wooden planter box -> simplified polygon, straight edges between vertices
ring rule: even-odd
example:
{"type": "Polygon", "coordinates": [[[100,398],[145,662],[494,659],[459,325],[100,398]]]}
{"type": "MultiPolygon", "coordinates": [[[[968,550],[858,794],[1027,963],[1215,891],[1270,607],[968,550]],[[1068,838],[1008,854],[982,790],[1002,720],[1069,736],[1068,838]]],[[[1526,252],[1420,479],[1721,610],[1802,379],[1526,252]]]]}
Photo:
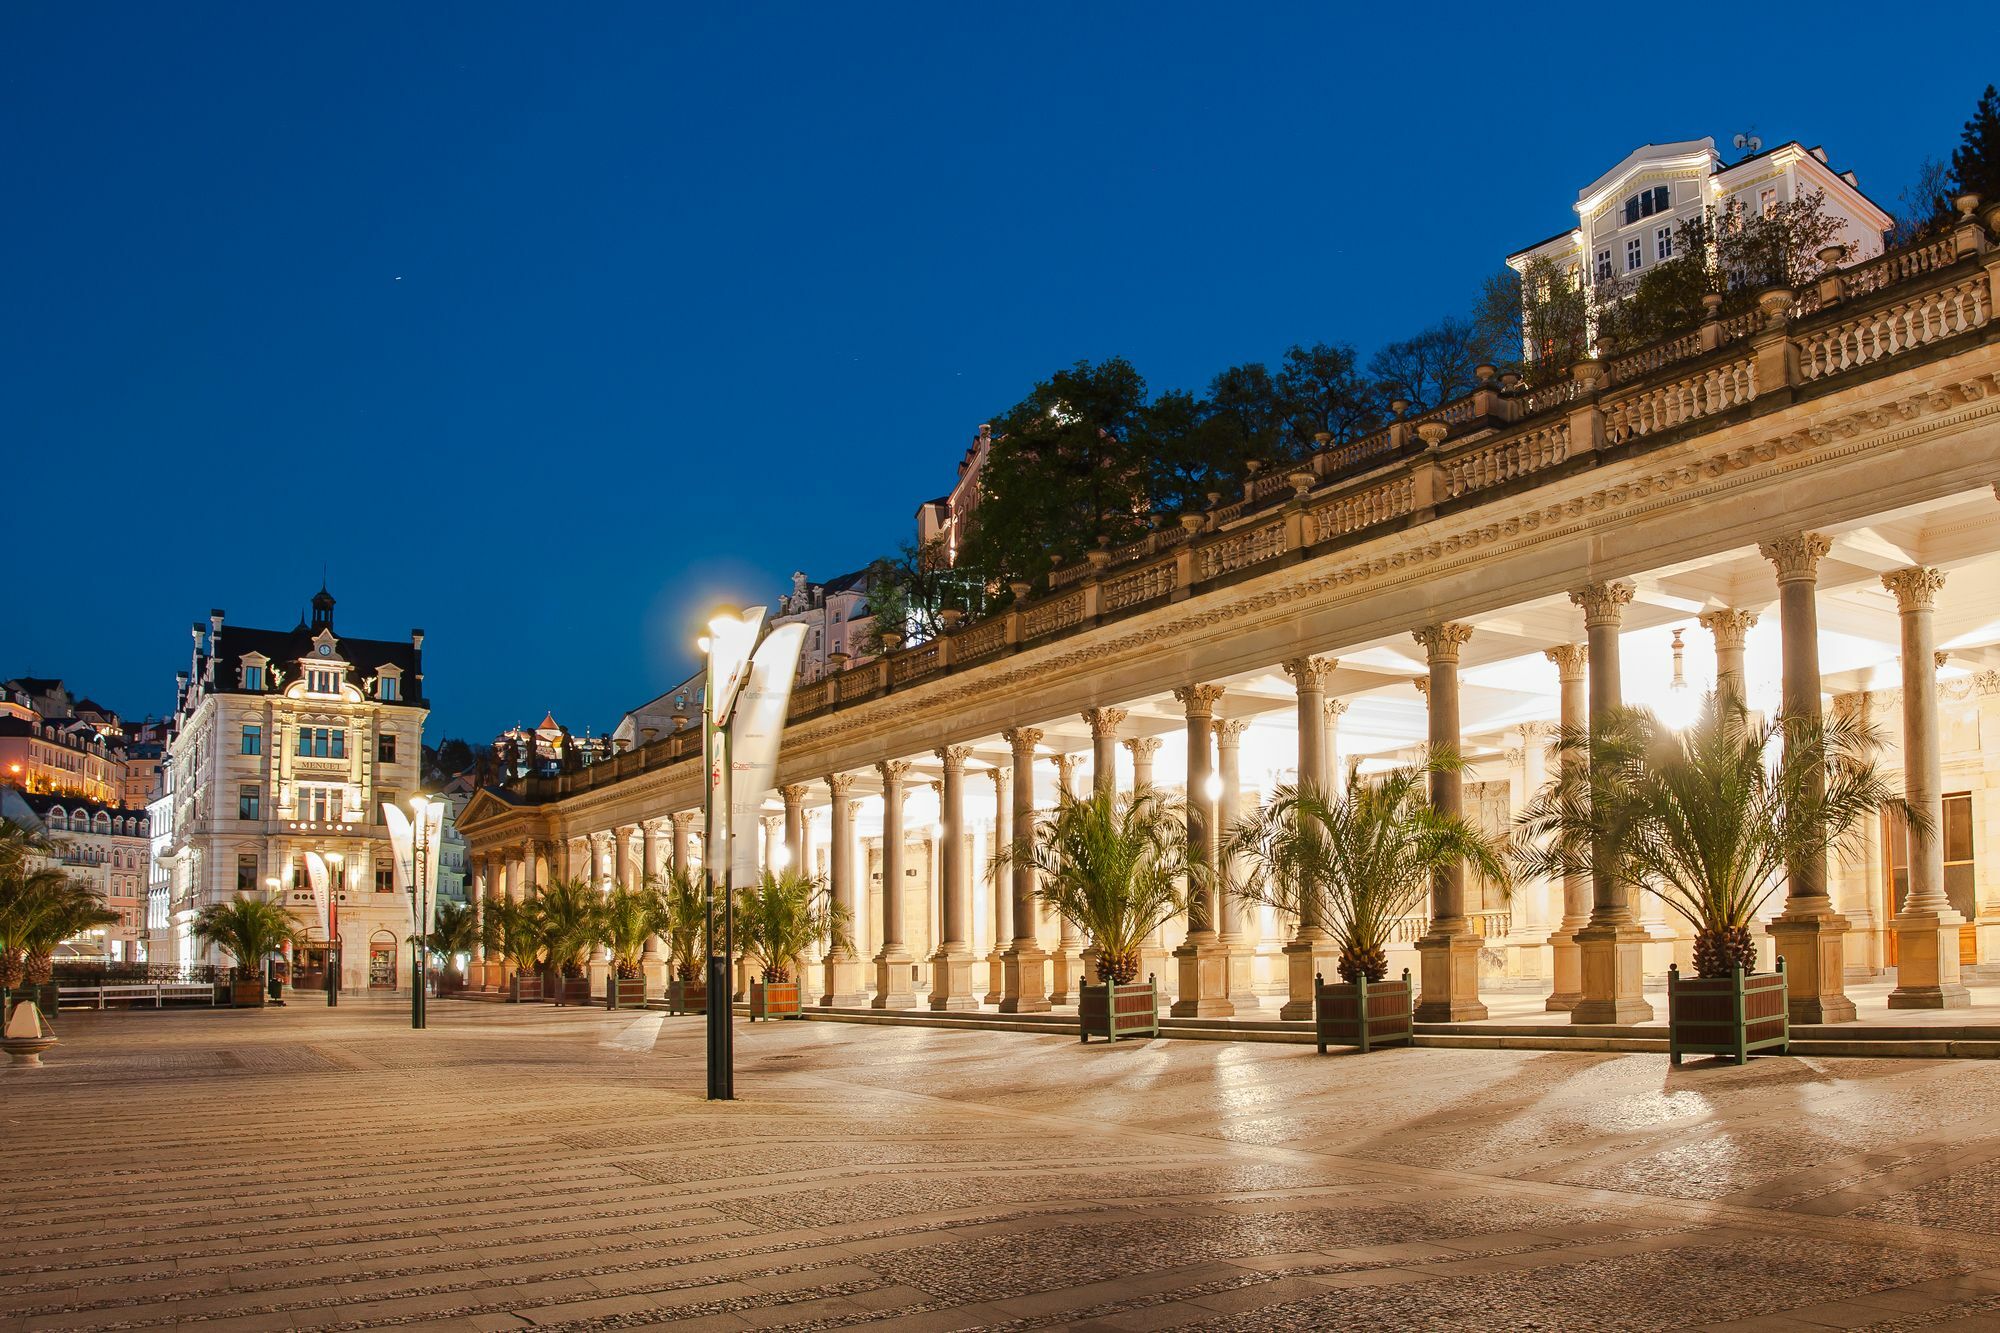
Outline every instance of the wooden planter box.
{"type": "Polygon", "coordinates": [[[560,980],[556,1003],[561,1004],[587,1005],[594,1002],[595,998],[588,974],[576,977],[567,977],[560,980]]]}
{"type": "Polygon", "coordinates": [[[1320,975],[1315,978],[1314,1017],[1318,1052],[1325,1055],[1329,1045],[1353,1046],[1362,1054],[1380,1046],[1414,1044],[1414,988],[1407,968],[1399,980],[1370,983],[1364,978],[1352,984],[1339,983],[1327,984],[1320,975]]]}
{"type": "Polygon", "coordinates": [[[1079,987],[1078,1024],[1080,1041],[1087,1043],[1093,1035],[1105,1038],[1108,1042],[1139,1037],[1156,1037],[1159,1033],[1157,980],[1150,974],[1146,983],[1083,984],[1079,987]]]}
{"type": "Polygon", "coordinates": [[[708,991],[705,983],[674,980],[669,983],[667,990],[669,1013],[675,1015],[694,1013],[705,1013],[707,1007],[708,991]]]}
{"type": "Polygon", "coordinates": [[[749,988],[749,1005],[751,1022],[759,1019],[798,1018],[801,1014],[801,1000],[800,983],[796,981],[771,982],[765,981],[752,981],[749,988]]]}
{"type": "Polygon", "coordinates": [[[230,985],[230,1002],[233,1007],[264,1007],[267,1002],[267,993],[265,983],[261,977],[246,979],[236,979],[230,985]]]}
{"type": "Polygon", "coordinates": [[[543,978],[537,973],[517,972],[510,980],[508,991],[509,1002],[540,1002],[543,998],[543,978]]]}
{"type": "Polygon", "coordinates": [[[646,1002],[644,977],[630,978],[619,978],[615,974],[608,978],[605,999],[607,1009],[634,1008],[643,1008],[646,1002]]]}
{"type": "Polygon", "coordinates": [[[1730,978],[1681,978],[1676,964],[1669,969],[1668,1000],[1670,1059],[1677,1066],[1686,1054],[1732,1055],[1740,1065],[1751,1053],[1766,1050],[1786,1053],[1789,1037],[1786,978],[1781,958],[1776,972],[1745,975],[1739,968],[1730,978]]]}

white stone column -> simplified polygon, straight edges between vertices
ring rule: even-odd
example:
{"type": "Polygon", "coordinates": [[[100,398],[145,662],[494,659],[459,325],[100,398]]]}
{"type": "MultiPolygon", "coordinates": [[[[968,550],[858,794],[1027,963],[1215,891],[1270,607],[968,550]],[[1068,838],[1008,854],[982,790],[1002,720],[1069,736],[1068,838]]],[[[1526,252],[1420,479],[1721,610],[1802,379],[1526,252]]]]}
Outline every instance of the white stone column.
{"type": "MultiPolygon", "coordinates": [[[[1239,857],[1223,866],[1225,887],[1220,890],[1222,928],[1219,941],[1227,957],[1226,993],[1236,1010],[1254,1012],[1261,1007],[1255,984],[1255,957],[1261,938],[1258,920],[1251,907],[1226,889],[1241,882],[1245,869],[1239,857]]],[[[1240,768],[1240,742],[1249,722],[1238,719],[1216,719],[1212,722],[1221,790],[1217,819],[1218,835],[1226,837],[1229,827],[1242,817],[1243,807],[1240,768]]]]}
{"type": "Polygon", "coordinates": [[[1002,852],[1013,845],[1011,767],[999,766],[987,771],[994,785],[995,815],[992,845],[995,861],[983,870],[990,883],[993,908],[993,948],[988,957],[988,983],[985,1003],[998,1008],[1005,996],[1004,955],[1015,934],[1012,915],[1013,901],[1010,876],[1004,862],[997,860],[1002,852]]]}
{"type": "Polygon", "coordinates": [[[1158,737],[1136,737],[1127,739],[1123,743],[1132,757],[1134,776],[1133,788],[1135,792],[1142,791],[1153,786],[1153,768],[1155,759],[1164,742],[1158,737]]]}
{"type": "Polygon", "coordinates": [[[875,958],[876,992],[871,1004],[877,1009],[905,1009],[915,1007],[912,972],[913,960],[905,941],[904,904],[905,893],[903,804],[904,784],[911,767],[910,761],[894,760],[878,764],[883,786],[882,879],[882,946],[875,958]]]}
{"type": "MultiPolygon", "coordinates": [[[[1337,665],[1337,658],[1302,656],[1282,664],[1295,683],[1297,718],[1297,783],[1331,792],[1330,725],[1337,735],[1337,720],[1329,725],[1325,687],[1337,665]]],[[[1279,1016],[1286,1021],[1305,1021],[1313,1018],[1315,977],[1335,971],[1338,953],[1335,943],[1319,918],[1316,899],[1305,894],[1292,938],[1284,947],[1288,995],[1279,1016]]]]}
{"type": "MultiPolygon", "coordinates": [[[[861,804],[851,796],[857,781],[856,775],[835,773],[826,778],[832,797],[830,844],[829,891],[834,901],[844,906],[849,917],[851,938],[857,942],[867,939],[866,915],[870,895],[858,884],[855,869],[854,815],[861,804]]],[[[825,980],[821,1004],[830,1007],[861,1007],[869,1004],[865,967],[855,947],[847,943],[837,943],[828,951],[823,967],[825,980]]]]}
{"type": "Polygon", "coordinates": [[[1740,704],[1747,696],[1744,658],[1747,634],[1757,623],[1757,613],[1731,608],[1707,610],[1698,616],[1698,623],[1712,634],[1716,660],[1716,693],[1721,696],[1733,695],[1740,704]]]}
{"type": "MultiPolygon", "coordinates": [[[[1638,924],[1629,892],[1617,881],[1607,857],[1598,855],[1591,881],[1591,912],[1587,924],[1575,934],[1580,953],[1582,997],[1570,1012],[1575,1023],[1624,1024],[1643,1022],[1653,1017],[1652,1006],[1643,998],[1643,946],[1648,936],[1638,924]]],[[[1590,726],[1594,735],[1622,705],[1620,638],[1623,607],[1631,602],[1635,589],[1628,583],[1597,583],[1572,592],[1570,600],[1584,611],[1588,644],[1587,669],[1590,726]]]]}
{"type": "Polygon", "coordinates": [[[939,854],[941,926],[937,948],[931,959],[933,974],[928,1006],[933,1010],[965,1011],[979,1008],[973,989],[973,957],[970,947],[972,899],[965,844],[964,795],[965,762],[971,757],[973,746],[944,746],[936,752],[942,766],[940,793],[942,840],[939,854]]]}
{"type": "MultiPolygon", "coordinates": [[[[1589,924],[1592,905],[1592,880],[1585,875],[1568,875],[1563,880],[1561,922],[1549,939],[1553,954],[1553,985],[1544,1008],[1552,1012],[1571,1012],[1582,999],[1582,960],[1575,934],[1589,924]]],[[[1580,734],[1589,726],[1586,690],[1588,650],[1584,644],[1565,644],[1544,651],[1547,658],[1557,667],[1559,687],[1559,727],[1573,734],[1580,734]]],[[[1573,750],[1561,755],[1560,763],[1568,780],[1581,783],[1587,764],[1583,753],[1573,750]]]]}
{"type": "MultiPolygon", "coordinates": [[[[1076,924],[1066,917],[1057,916],[1058,947],[1050,953],[1051,971],[1050,1001],[1058,1005],[1078,1002],[1077,988],[1086,978],[1086,949],[1089,944],[1076,924]]],[[[1048,756],[1056,767],[1058,800],[1075,797],[1076,758],[1067,752],[1048,756]]]]}
{"type": "Polygon", "coordinates": [[[807,856],[807,825],[805,817],[804,802],[809,788],[804,784],[790,784],[780,788],[779,793],[784,806],[783,823],[783,841],[789,856],[789,867],[811,878],[813,872],[807,856]]]}
{"type": "MultiPolygon", "coordinates": [[[[1794,1023],[1833,1023],[1855,1020],[1855,1005],[1844,993],[1845,958],[1843,942],[1849,923],[1835,910],[1826,889],[1826,857],[1818,853],[1787,867],[1788,892],[1783,912],[1767,927],[1778,953],[1786,962],[1789,1019],[1794,1023]]],[[[1830,549],[1830,540],[1820,533],[1799,532],[1760,545],[1760,551],[1776,570],[1781,615],[1783,683],[1781,717],[1817,724],[1821,715],[1821,682],[1816,611],[1817,565],[1830,549]]]]}
{"type": "MultiPolygon", "coordinates": [[[[1176,1017],[1228,1017],[1234,1014],[1228,990],[1227,952],[1221,942],[1218,895],[1213,881],[1190,883],[1187,936],[1174,954],[1179,974],[1179,992],[1170,1012],[1176,1017]]],[[[1223,686],[1200,683],[1175,689],[1174,696],[1185,708],[1187,739],[1186,813],[1189,861],[1204,868],[1215,865],[1216,810],[1207,790],[1212,769],[1212,725],[1214,710],[1224,695],[1223,686]]]]}
{"type": "Polygon", "coordinates": [[[1937,696],[1934,606],[1946,579],[1936,568],[1910,567],[1883,574],[1881,582],[1896,598],[1899,612],[1902,677],[1903,755],[1906,798],[1919,820],[1908,828],[1908,893],[1893,922],[1897,943],[1897,985],[1888,998],[1889,1008],[1960,1008],[1970,1005],[1969,993],[1961,982],[1959,940],[1963,917],[1953,908],[1944,887],[1942,768],[1937,696]]]}
{"type": "Polygon", "coordinates": [[[1034,816],[1034,763],[1043,732],[1035,728],[1016,728],[1002,733],[1011,748],[1013,771],[1013,849],[1011,857],[1013,942],[1004,954],[1002,1012],[1045,1012],[1051,1008],[1046,988],[1047,957],[1039,945],[1035,928],[1035,869],[1031,858],[1034,816]]]}
{"type": "Polygon", "coordinates": [[[1115,793],[1116,789],[1115,753],[1118,744],[1117,729],[1129,716],[1126,709],[1099,707],[1090,710],[1083,715],[1091,730],[1093,745],[1093,790],[1099,794],[1115,793]]]}
{"type": "Polygon", "coordinates": [[[702,815],[700,811],[679,811],[672,815],[671,863],[675,869],[685,872],[689,871],[691,864],[691,842],[693,827],[702,815]]]}
{"type": "MultiPolygon", "coordinates": [[[[1433,876],[1431,919],[1425,935],[1417,941],[1422,985],[1415,1014],[1420,1022],[1480,1021],[1488,1015],[1478,995],[1478,970],[1481,942],[1464,910],[1464,866],[1454,865],[1433,876]]],[[[1413,638],[1425,648],[1429,672],[1423,692],[1427,700],[1428,742],[1432,751],[1459,754],[1462,746],[1458,668],[1462,648],[1472,635],[1472,626],[1445,621],[1413,632],[1413,638]]],[[[1440,813],[1456,817],[1463,814],[1462,777],[1456,770],[1432,773],[1430,780],[1430,802],[1440,813]]]]}
{"type": "MultiPolygon", "coordinates": [[[[1166,926],[1162,924],[1151,933],[1141,950],[1141,965],[1146,974],[1155,976],[1162,996],[1172,994],[1178,984],[1178,968],[1173,965],[1166,934],[1166,926]]],[[[1156,756],[1164,743],[1159,736],[1127,738],[1122,743],[1132,758],[1133,779],[1132,792],[1134,796],[1153,789],[1153,768],[1156,756]]]]}

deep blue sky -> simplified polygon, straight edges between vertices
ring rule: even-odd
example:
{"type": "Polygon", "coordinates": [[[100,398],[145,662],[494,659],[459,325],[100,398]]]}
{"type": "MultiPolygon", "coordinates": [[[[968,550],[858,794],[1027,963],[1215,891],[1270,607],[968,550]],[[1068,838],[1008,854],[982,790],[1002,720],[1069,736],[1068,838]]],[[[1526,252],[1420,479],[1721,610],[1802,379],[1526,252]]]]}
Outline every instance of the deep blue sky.
{"type": "Polygon", "coordinates": [[[134,715],[167,708],[192,621],[219,605],[238,623],[288,626],[327,568],[342,631],[390,638],[424,626],[435,734],[484,735],[552,707],[574,730],[603,727],[685,671],[693,623],[714,599],[769,600],[796,566],[822,578],[894,549],[920,500],[944,491],[971,432],[1064,362],[1123,353],[1158,387],[1199,387],[1218,368],[1320,338],[1370,347],[1463,307],[1504,253],[1564,227],[1577,190],[1639,143],[1756,130],[1821,143],[1888,205],[1925,155],[1946,156],[1992,69],[1990,44],[1822,5],[1802,24],[1780,7],[1732,14],[1724,31],[1679,9],[1633,10],[1594,38],[1493,7],[1168,6],[167,5],[10,5],[0,16],[0,439],[6,442],[8,577],[0,581],[0,674],[55,674],[134,715]]]}

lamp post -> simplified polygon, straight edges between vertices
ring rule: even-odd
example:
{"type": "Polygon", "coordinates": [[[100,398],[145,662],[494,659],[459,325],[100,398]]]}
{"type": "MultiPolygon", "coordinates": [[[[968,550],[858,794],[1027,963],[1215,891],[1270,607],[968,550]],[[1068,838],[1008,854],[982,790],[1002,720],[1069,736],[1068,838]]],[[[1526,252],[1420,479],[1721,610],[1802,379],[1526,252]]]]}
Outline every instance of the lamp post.
{"type": "MultiPolygon", "coordinates": [[[[283,890],[283,882],[276,877],[267,877],[266,884],[273,902],[288,908],[283,890]]],[[[268,956],[264,961],[263,969],[265,973],[264,981],[267,992],[272,992],[274,985],[274,973],[272,961],[268,956]]]]}
{"type": "Polygon", "coordinates": [[[427,971],[425,964],[428,938],[434,925],[436,869],[442,842],[442,820],[446,803],[440,799],[420,794],[411,798],[410,806],[415,818],[405,816],[399,807],[384,806],[384,815],[389,827],[396,872],[410,894],[412,915],[411,939],[414,973],[412,980],[412,1027],[419,1030],[426,1028],[426,995],[427,971]]]}
{"type": "Polygon", "coordinates": [[[344,855],[336,852],[327,854],[326,859],[332,871],[332,884],[329,890],[326,953],[326,1002],[329,1007],[338,1007],[342,954],[339,939],[337,915],[338,904],[344,891],[344,855]]]}
{"type": "Polygon", "coordinates": [[[733,758],[729,724],[732,710],[745,682],[765,614],[760,606],[745,613],[719,611],[709,620],[709,633],[698,641],[708,665],[703,697],[704,791],[704,864],[706,884],[707,1032],[707,1097],[712,1100],[733,1100],[733,1043],[730,964],[734,951],[731,872],[734,830],[730,816],[733,758]],[[723,900],[722,922],[719,942],[716,919],[718,889],[723,900]]]}

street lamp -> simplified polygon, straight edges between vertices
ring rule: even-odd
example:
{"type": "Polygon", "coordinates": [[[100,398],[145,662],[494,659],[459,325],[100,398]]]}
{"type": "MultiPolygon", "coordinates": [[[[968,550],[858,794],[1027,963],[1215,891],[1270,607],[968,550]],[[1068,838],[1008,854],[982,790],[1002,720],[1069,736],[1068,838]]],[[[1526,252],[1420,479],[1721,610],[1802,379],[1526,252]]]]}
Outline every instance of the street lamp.
{"type": "Polygon", "coordinates": [[[733,1100],[733,1043],[730,966],[733,955],[733,912],[728,910],[731,893],[728,815],[731,796],[731,751],[728,725],[733,707],[744,685],[765,614],[761,606],[744,613],[722,610],[713,615],[699,644],[708,659],[703,699],[703,739],[706,776],[704,787],[704,838],[706,879],[707,1031],[707,1094],[710,1100],[733,1100]],[[720,955],[717,951],[716,901],[719,886],[724,905],[720,955]]]}
{"type": "Polygon", "coordinates": [[[342,954],[339,939],[337,915],[338,904],[345,887],[343,854],[334,851],[325,857],[332,871],[332,882],[328,898],[328,912],[326,932],[326,1001],[329,1008],[338,1005],[342,954]]]}
{"type": "Polygon", "coordinates": [[[412,915],[411,939],[414,973],[412,980],[412,1025],[415,1030],[426,1027],[425,993],[427,978],[425,963],[428,939],[434,928],[436,879],[442,844],[442,824],[447,801],[419,794],[409,800],[414,819],[392,804],[382,807],[390,833],[396,876],[410,895],[412,915]]]}

